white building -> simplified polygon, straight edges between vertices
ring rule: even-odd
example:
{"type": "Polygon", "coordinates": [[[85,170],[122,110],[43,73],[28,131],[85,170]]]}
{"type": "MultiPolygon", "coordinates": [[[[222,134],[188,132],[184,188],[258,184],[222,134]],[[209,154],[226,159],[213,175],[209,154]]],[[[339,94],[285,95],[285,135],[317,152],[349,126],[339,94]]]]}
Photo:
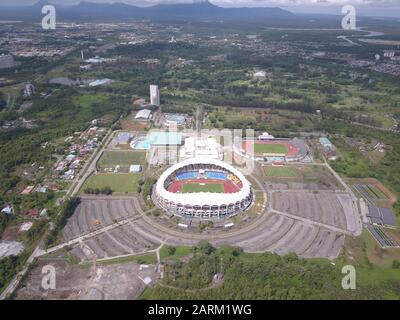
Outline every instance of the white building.
{"type": "Polygon", "coordinates": [[[181,147],[180,152],[180,157],[182,160],[185,159],[196,158],[200,157],[205,158],[218,160],[222,160],[223,156],[222,149],[220,145],[214,137],[201,138],[199,137],[189,137],[185,139],[185,144],[181,147]]]}
{"type": "Polygon", "coordinates": [[[138,173],[140,172],[142,168],[141,169],[141,165],[131,165],[129,169],[129,173],[138,173]]]}
{"type": "Polygon", "coordinates": [[[33,85],[31,83],[27,83],[29,84],[26,84],[24,91],[24,96],[27,97],[28,97],[34,94],[35,93],[35,89],[33,85]]]}
{"type": "Polygon", "coordinates": [[[150,85],[150,104],[156,106],[160,106],[160,94],[159,89],[157,85],[150,85]]]}
{"type": "Polygon", "coordinates": [[[151,120],[152,116],[152,111],[148,109],[143,109],[139,111],[138,111],[135,117],[136,120],[143,121],[147,121],[151,120]]]}
{"type": "Polygon", "coordinates": [[[257,138],[260,140],[273,140],[275,139],[273,135],[271,135],[267,132],[263,132],[262,135],[261,135],[257,138]]]}
{"type": "Polygon", "coordinates": [[[255,73],[254,73],[253,77],[260,78],[265,78],[266,76],[266,72],[264,71],[259,71],[255,73]]]}

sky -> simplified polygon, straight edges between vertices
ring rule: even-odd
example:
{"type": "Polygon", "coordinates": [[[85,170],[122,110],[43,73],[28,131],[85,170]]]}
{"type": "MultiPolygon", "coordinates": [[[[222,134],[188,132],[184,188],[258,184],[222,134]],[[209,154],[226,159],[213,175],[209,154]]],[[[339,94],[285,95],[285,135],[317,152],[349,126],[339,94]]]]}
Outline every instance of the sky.
{"type": "MultiPolygon", "coordinates": [[[[275,7],[280,7],[294,12],[305,13],[328,13],[341,14],[341,7],[346,4],[351,4],[355,6],[361,14],[372,15],[400,16],[400,0],[210,0],[213,4],[224,7],[258,7],[262,6],[275,7]]],[[[197,2],[203,0],[84,0],[84,1],[108,3],[115,2],[122,2],[142,6],[153,5],[159,3],[180,3],[197,2]]],[[[29,5],[38,2],[38,0],[0,0],[0,5],[29,5]]],[[[47,0],[56,4],[76,4],[82,0],[47,0]]]]}

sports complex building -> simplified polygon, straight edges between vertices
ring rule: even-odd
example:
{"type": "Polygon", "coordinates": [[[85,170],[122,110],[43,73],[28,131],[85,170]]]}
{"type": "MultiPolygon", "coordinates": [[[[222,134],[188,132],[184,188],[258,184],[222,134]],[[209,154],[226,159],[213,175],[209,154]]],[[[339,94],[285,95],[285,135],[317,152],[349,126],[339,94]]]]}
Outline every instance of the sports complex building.
{"type": "Polygon", "coordinates": [[[254,195],[250,184],[242,173],[230,165],[219,160],[204,158],[192,158],[181,162],[170,167],[161,175],[153,189],[153,200],[157,206],[166,211],[168,214],[186,217],[209,218],[220,218],[234,215],[245,210],[252,204],[254,195]]]}
{"type": "Polygon", "coordinates": [[[247,157],[271,163],[300,162],[312,162],[311,153],[309,148],[305,141],[299,138],[287,139],[276,138],[268,139],[262,139],[247,139],[243,141],[240,147],[241,153],[247,157]]]}

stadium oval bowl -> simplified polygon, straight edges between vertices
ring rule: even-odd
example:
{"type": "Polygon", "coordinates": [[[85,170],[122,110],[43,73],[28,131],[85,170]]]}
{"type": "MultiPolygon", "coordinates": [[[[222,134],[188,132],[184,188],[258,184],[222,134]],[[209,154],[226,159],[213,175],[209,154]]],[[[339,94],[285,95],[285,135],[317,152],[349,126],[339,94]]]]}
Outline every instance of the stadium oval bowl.
{"type": "Polygon", "coordinates": [[[207,158],[194,158],[185,160],[170,167],[161,175],[153,189],[152,199],[158,207],[164,210],[169,214],[177,215],[186,217],[207,218],[220,218],[232,216],[247,209],[253,203],[254,194],[251,185],[242,173],[231,165],[218,160],[207,158]],[[168,191],[166,186],[170,183],[177,180],[177,174],[180,172],[191,171],[195,170],[211,172],[214,171],[223,172],[230,176],[234,177],[240,186],[238,191],[227,193],[202,192],[184,193],[177,193],[168,191]]]}

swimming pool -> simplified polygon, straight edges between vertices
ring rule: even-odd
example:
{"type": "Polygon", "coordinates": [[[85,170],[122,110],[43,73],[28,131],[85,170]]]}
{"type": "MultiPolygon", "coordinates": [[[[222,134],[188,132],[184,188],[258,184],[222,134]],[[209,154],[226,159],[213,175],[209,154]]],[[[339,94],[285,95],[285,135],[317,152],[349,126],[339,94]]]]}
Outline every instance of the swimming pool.
{"type": "Polygon", "coordinates": [[[151,144],[146,140],[136,140],[131,142],[131,146],[133,149],[140,150],[149,150],[151,148],[151,144]]]}

